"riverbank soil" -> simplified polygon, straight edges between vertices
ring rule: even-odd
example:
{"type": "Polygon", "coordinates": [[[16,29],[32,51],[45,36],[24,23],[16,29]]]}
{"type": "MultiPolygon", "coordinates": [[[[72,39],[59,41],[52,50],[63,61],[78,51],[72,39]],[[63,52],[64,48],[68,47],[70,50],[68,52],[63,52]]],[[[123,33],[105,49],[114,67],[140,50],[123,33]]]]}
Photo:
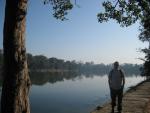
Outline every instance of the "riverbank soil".
{"type": "MultiPolygon", "coordinates": [[[[139,83],[137,86],[133,87],[124,94],[123,101],[123,108],[122,113],[150,113],[150,80],[146,80],[146,81],[139,83]]],[[[111,113],[111,105],[110,103],[106,103],[104,106],[98,107],[91,113],[111,113]]],[[[117,113],[117,110],[114,112],[117,113]]]]}
{"type": "Polygon", "coordinates": [[[145,113],[150,113],[150,99],[145,109],[145,113]]]}

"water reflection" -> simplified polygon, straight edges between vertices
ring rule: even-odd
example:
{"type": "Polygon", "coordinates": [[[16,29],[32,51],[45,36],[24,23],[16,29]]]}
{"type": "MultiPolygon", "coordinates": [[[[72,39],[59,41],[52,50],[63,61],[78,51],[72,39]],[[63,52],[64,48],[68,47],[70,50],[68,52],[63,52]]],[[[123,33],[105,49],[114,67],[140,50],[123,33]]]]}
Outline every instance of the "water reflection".
{"type": "MultiPolygon", "coordinates": [[[[89,78],[93,78],[95,76],[99,76],[103,77],[101,76],[106,76],[106,74],[99,74],[97,75],[89,73],[85,74],[78,73],[76,72],[61,72],[63,73],[57,72],[52,73],[48,72],[30,72],[30,76],[32,83],[32,84],[37,85],[43,85],[47,83],[49,83],[53,84],[57,82],[67,80],[71,80],[73,81],[77,79],[79,80],[83,78],[84,77],[89,78]]],[[[141,75],[138,75],[133,74],[131,75],[126,75],[126,77],[130,77],[132,76],[136,77],[137,76],[137,77],[141,75]]]]}
{"type": "MultiPolygon", "coordinates": [[[[30,76],[32,82],[32,86],[30,92],[31,113],[88,113],[94,109],[96,108],[96,106],[104,103],[110,99],[109,92],[108,82],[108,78],[106,74],[95,75],[91,74],[85,74],[87,75],[76,73],[71,72],[69,73],[54,73],[32,72],[31,71],[30,76]]],[[[126,80],[125,89],[127,90],[130,86],[134,85],[143,80],[144,80],[144,78],[138,75],[126,75],[126,80]]],[[[2,82],[1,78],[0,80],[0,84],[2,82]]]]}
{"type": "MultiPolygon", "coordinates": [[[[107,75],[85,75],[81,74],[79,75],[76,73],[52,73],[54,74],[46,73],[32,73],[31,76],[32,83],[33,83],[30,94],[31,108],[31,113],[88,113],[92,110],[98,105],[102,104],[109,100],[110,98],[109,94],[108,79],[107,75]]],[[[131,86],[134,85],[143,80],[144,79],[140,76],[136,75],[131,75],[133,76],[126,76],[126,82],[125,89],[126,89],[131,86]]]]}
{"type": "Polygon", "coordinates": [[[52,83],[52,84],[57,82],[60,81],[64,81],[64,79],[69,80],[73,80],[78,76],[77,73],[72,72],[68,73],[61,73],[57,72],[53,73],[45,72],[31,72],[30,75],[30,79],[31,77],[32,84],[37,85],[43,85],[47,83],[52,83]]]}

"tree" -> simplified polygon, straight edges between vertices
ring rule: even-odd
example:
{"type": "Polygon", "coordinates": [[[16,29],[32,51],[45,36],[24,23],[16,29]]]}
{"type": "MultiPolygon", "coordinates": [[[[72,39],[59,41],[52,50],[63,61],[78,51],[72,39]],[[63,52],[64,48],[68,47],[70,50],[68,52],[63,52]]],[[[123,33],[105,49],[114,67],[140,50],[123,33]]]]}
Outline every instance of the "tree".
{"type": "Polygon", "coordinates": [[[117,23],[119,23],[122,27],[126,26],[126,27],[131,25],[135,23],[135,22],[139,20],[139,21],[143,23],[143,21],[144,23],[147,17],[145,17],[146,15],[149,16],[150,12],[150,4],[149,0],[128,0],[130,1],[122,0],[117,0],[116,3],[108,1],[107,2],[103,2],[102,4],[105,9],[105,12],[104,13],[100,13],[96,16],[98,16],[98,21],[101,22],[106,22],[110,19],[113,19],[117,21],[117,23]]]}
{"type": "Polygon", "coordinates": [[[0,70],[2,65],[3,59],[3,54],[1,48],[0,51],[0,70]]]}
{"type": "MultiPolygon", "coordinates": [[[[126,26],[126,27],[131,25],[135,23],[137,21],[139,21],[141,25],[140,31],[139,38],[142,42],[150,42],[150,1],[148,0],[128,0],[130,1],[124,0],[118,0],[114,3],[115,2],[106,1],[108,2],[103,2],[103,4],[102,4],[105,9],[105,11],[104,13],[100,13],[96,16],[98,16],[98,20],[100,23],[105,22],[106,22],[110,19],[113,19],[117,21],[122,27],[126,26]]],[[[146,55],[145,58],[146,59],[144,65],[143,72],[141,73],[148,76],[150,73],[150,53],[148,52],[149,51],[150,51],[150,48],[147,48],[142,50],[146,55]],[[144,50],[148,50],[148,51],[147,51],[144,50]]]]}
{"type": "MultiPolygon", "coordinates": [[[[27,11],[27,6],[28,0],[6,0],[5,14],[3,38],[4,59],[4,72],[3,74],[4,78],[2,90],[1,105],[1,112],[4,113],[30,113],[29,100],[28,96],[31,82],[29,77],[27,63],[26,51],[25,42],[26,17],[27,11]]],[[[64,20],[68,10],[72,9],[73,5],[71,4],[70,0],[45,0],[43,4],[49,3],[52,5],[54,12],[54,17],[58,19],[64,20]]]]}
{"type": "Polygon", "coordinates": [[[139,21],[141,25],[142,28],[140,29],[141,33],[140,32],[139,39],[142,41],[149,41],[150,35],[150,1],[148,0],[128,0],[130,1],[124,0],[117,0],[116,3],[108,1],[107,2],[103,2],[103,4],[102,4],[105,9],[105,12],[102,13],[102,12],[97,15],[99,23],[106,22],[110,19],[114,19],[118,23],[122,26],[120,27],[127,27],[133,24],[137,21],[139,21]]]}
{"type": "Polygon", "coordinates": [[[149,47],[144,49],[142,49],[142,52],[146,53],[145,54],[145,61],[143,65],[142,71],[141,75],[142,73],[142,76],[150,76],[150,4],[148,8],[149,10],[145,12],[144,13],[144,17],[142,21],[141,20],[141,25],[139,39],[143,42],[148,42],[149,43],[149,47]]]}
{"type": "Polygon", "coordinates": [[[100,13],[97,15],[99,23],[106,22],[110,19],[113,19],[117,21],[122,27],[126,26],[126,27],[131,25],[138,21],[140,22],[141,26],[140,32],[139,39],[144,42],[145,41],[149,41],[150,35],[150,1],[148,0],[128,0],[130,1],[122,0],[117,0],[117,2],[116,3],[108,1],[107,2],[103,2],[103,4],[102,4],[105,9],[105,11],[104,13],[100,13]]]}

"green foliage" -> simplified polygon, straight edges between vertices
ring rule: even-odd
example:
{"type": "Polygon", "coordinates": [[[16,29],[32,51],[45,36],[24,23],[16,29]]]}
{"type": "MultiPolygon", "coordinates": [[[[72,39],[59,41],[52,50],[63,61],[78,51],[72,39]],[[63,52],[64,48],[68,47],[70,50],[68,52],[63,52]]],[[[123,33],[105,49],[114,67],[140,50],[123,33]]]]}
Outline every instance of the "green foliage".
{"type": "Polygon", "coordinates": [[[53,12],[53,16],[57,19],[63,20],[61,21],[68,19],[65,17],[68,13],[68,10],[70,10],[74,7],[73,6],[70,0],[44,0],[44,4],[49,4],[50,3],[52,5],[54,13],[53,12]]]}
{"type": "Polygon", "coordinates": [[[145,19],[144,17],[142,21],[141,20],[141,25],[140,32],[139,39],[143,42],[147,41],[148,43],[150,40],[150,16],[147,12],[145,15],[145,19]]]}
{"type": "MultiPolygon", "coordinates": [[[[77,72],[78,74],[80,73],[88,75],[94,75],[92,74],[101,75],[99,74],[103,75],[108,74],[111,69],[112,69],[112,65],[110,64],[106,65],[102,63],[100,64],[95,64],[92,62],[85,62],[85,63],[74,61],[76,60],[70,61],[66,61],[62,59],[58,59],[53,57],[52,58],[48,58],[42,55],[37,55],[33,56],[32,54],[28,53],[27,56],[28,66],[32,73],[33,72],[43,72],[54,71],[59,72],[63,71],[70,72],[77,72]],[[44,71],[41,71],[42,70],[44,71]]],[[[126,71],[128,75],[136,74],[136,75],[140,74],[140,70],[139,69],[143,66],[141,65],[127,64],[123,64],[122,66],[121,64],[121,68],[126,71]]],[[[2,68],[1,68],[3,61],[3,55],[1,51],[0,52],[0,73],[2,68]]]]}
{"type": "Polygon", "coordinates": [[[126,27],[131,25],[135,23],[138,20],[143,21],[143,20],[145,17],[145,12],[149,13],[150,12],[149,8],[150,10],[150,5],[149,0],[128,0],[130,1],[122,0],[118,0],[114,2],[108,1],[102,3],[102,4],[105,9],[105,10],[102,14],[102,12],[97,15],[98,19],[98,21],[102,23],[102,22],[106,22],[110,19],[113,19],[117,21],[117,23],[119,23],[122,27],[126,26],[126,27]]]}
{"type": "MultiPolygon", "coordinates": [[[[128,0],[130,1],[124,0],[118,0],[114,2],[106,1],[108,2],[103,2],[103,4],[102,4],[105,9],[105,10],[102,14],[102,12],[97,15],[99,23],[106,22],[110,19],[113,19],[117,21],[121,26],[121,27],[125,27],[129,26],[133,24],[137,21],[139,21],[141,23],[140,30],[139,39],[143,42],[147,41],[148,42],[150,43],[150,1],[148,0],[128,0]]],[[[145,58],[145,62],[143,66],[142,73],[142,75],[147,75],[147,77],[150,73],[150,54],[148,52],[144,51],[142,51],[146,54],[145,58]]],[[[150,49],[149,47],[148,49],[150,49]]],[[[144,48],[143,50],[145,50],[144,48]]]]}
{"type": "Polygon", "coordinates": [[[32,56],[31,54],[27,54],[28,58],[28,65],[30,70],[76,70],[76,62],[74,61],[65,61],[61,59],[53,58],[55,57],[50,58],[44,57],[46,56],[40,55],[32,56]]]}
{"type": "Polygon", "coordinates": [[[140,50],[145,53],[145,58],[140,60],[144,60],[143,68],[142,66],[140,70],[141,70],[141,75],[144,76],[150,76],[150,47],[149,49],[145,48],[145,49],[140,50]]]}
{"type": "Polygon", "coordinates": [[[150,76],[150,68],[149,70],[150,64],[150,55],[147,54],[145,57],[145,59],[146,59],[144,63],[143,68],[141,68],[141,75],[144,76],[150,76]]]}
{"type": "Polygon", "coordinates": [[[99,23],[106,22],[110,19],[113,19],[117,21],[122,27],[126,27],[131,25],[135,23],[137,21],[139,21],[141,24],[139,39],[144,42],[145,41],[149,41],[150,35],[150,1],[148,0],[128,0],[130,1],[122,0],[118,0],[114,3],[115,2],[106,1],[108,2],[103,2],[103,4],[102,4],[105,10],[102,14],[102,12],[97,15],[99,23]]]}
{"type": "MultiPolygon", "coordinates": [[[[30,54],[28,54],[28,64],[29,68],[33,73],[33,71],[37,72],[36,71],[40,72],[40,70],[43,70],[44,72],[49,71],[55,72],[63,71],[67,71],[76,72],[88,75],[91,74],[95,74],[99,75],[99,74],[103,75],[108,74],[112,67],[112,65],[111,64],[107,65],[103,64],[104,63],[99,64],[95,64],[92,62],[87,62],[83,63],[75,61],[76,60],[70,61],[64,61],[63,59],[59,59],[52,57],[53,58],[48,58],[42,55],[39,55],[33,56],[30,54]]],[[[125,71],[129,75],[136,74],[136,75],[140,74],[140,70],[138,69],[142,66],[141,65],[125,64],[121,65],[121,66],[125,71]]]]}

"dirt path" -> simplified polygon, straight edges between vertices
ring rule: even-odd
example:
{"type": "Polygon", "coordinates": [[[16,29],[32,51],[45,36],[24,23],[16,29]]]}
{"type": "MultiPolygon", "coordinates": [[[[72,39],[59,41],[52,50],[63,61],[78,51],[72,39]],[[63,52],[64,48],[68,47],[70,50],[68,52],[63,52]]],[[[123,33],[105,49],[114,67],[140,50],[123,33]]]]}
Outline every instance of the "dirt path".
{"type": "MultiPolygon", "coordinates": [[[[128,91],[124,94],[123,101],[123,108],[122,113],[150,113],[150,80],[146,80],[148,81],[145,81],[139,84],[128,91]]],[[[111,113],[111,107],[110,103],[105,104],[104,106],[100,107],[91,113],[111,113]]],[[[115,113],[117,113],[116,111],[115,113]]]]}

